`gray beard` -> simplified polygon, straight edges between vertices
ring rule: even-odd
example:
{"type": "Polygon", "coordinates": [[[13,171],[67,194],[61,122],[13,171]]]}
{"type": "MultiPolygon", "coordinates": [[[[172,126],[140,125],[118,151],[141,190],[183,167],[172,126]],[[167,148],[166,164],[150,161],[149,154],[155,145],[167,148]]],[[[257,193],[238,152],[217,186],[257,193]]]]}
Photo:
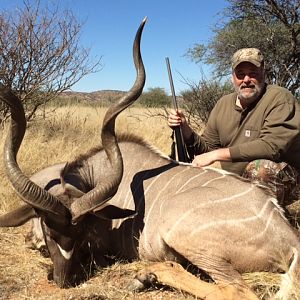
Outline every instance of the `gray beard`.
{"type": "Polygon", "coordinates": [[[252,94],[251,95],[243,96],[241,87],[236,87],[235,85],[235,90],[237,94],[239,99],[244,103],[242,104],[250,104],[254,102],[261,96],[265,83],[264,83],[260,85],[255,85],[255,88],[252,94]]]}

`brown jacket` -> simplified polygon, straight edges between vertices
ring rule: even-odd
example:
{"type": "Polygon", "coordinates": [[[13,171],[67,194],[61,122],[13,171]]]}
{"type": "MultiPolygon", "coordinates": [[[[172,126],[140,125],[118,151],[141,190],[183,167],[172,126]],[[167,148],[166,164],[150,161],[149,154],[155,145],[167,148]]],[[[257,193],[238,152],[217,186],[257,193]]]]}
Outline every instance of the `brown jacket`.
{"type": "Polygon", "coordinates": [[[300,107],[296,100],[287,89],[274,85],[267,85],[265,91],[260,99],[249,107],[243,110],[236,105],[237,94],[233,93],[222,97],[217,103],[211,113],[206,127],[202,135],[193,134],[192,138],[188,143],[188,147],[195,155],[210,151],[215,149],[228,147],[232,158],[232,162],[221,162],[222,168],[228,171],[241,174],[248,162],[257,159],[268,159],[277,162],[284,161],[300,170],[300,137],[299,133],[300,125],[300,107]]]}

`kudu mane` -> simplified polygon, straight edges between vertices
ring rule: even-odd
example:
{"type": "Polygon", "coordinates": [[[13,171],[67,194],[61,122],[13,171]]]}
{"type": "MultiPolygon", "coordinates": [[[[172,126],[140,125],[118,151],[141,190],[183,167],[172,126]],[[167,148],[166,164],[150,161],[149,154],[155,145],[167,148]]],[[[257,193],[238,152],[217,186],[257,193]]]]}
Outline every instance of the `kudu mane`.
{"type": "MultiPolygon", "coordinates": [[[[166,162],[172,162],[179,165],[186,165],[186,163],[179,162],[172,159],[161,151],[156,147],[148,142],[143,138],[136,135],[137,134],[123,133],[119,133],[117,136],[118,143],[122,143],[127,142],[135,144],[142,146],[146,148],[153,153],[166,160],[166,162]]],[[[99,152],[104,150],[103,146],[99,145],[90,149],[89,151],[83,154],[78,155],[73,161],[68,162],[62,170],[60,175],[62,179],[66,177],[67,174],[73,174],[91,157],[95,155],[99,152]]],[[[266,193],[265,194],[272,197],[272,201],[276,206],[284,219],[286,219],[283,208],[279,205],[274,191],[268,186],[261,183],[256,182],[252,182],[252,184],[257,186],[266,193]]],[[[251,182],[251,180],[247,178],[242,177],[234,173],[231,173],[223,170],[210,167],[207,167],[203,169],[212,169],[221,173],[226,173],[226,175],[237,178],[242,182],[251,182]]],[[[92,187],[89,188],[92,189],[92,187]]]]}
{"type": "MultiPolygon", "coordinates": [[[[156,147],[152,145],[146,141],[141,137],[138,136],[134,134],[125,133],[121,133],[117,135],[117,137],[118,143],[127,142],[133,143],[136,144],[143,146],[152,152],[155,153],[162,158],[166,159],[166,161],[172,161],[177,164],[179,164],[179,162],[175,161],[166,155],[156,147]]],[[[77,169],[83,166],[84,162],[91,157],[95,155],[99,152],[104,150],[103,146],[99,145],[90,149],[89,151],[83,154],[76,156],[74,160],[67,163],[66,164],[65,166],[62,170],[60,175],[62,179],[63,178],[68,174],[72,173],[77,169]]]]}

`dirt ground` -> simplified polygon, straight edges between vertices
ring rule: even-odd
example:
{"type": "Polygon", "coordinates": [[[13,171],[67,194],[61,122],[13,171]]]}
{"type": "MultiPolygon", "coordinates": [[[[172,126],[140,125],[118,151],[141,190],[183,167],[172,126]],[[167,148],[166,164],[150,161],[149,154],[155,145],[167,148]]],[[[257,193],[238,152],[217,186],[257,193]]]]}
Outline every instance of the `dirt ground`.
{"type": "Polygon", "coordinates": [[[117,263],[108,268],[99,271],[89,280],[75,288],[63,289],[58,288],[53,282],[47,280],[47,275],[51,267],[51,260],[42,256],[38,251],[32,250],[27,248],[24,241],[29,227],[27,224],[22,227],[10,229],[0,228],[0,299],[7,300],[31,299],[46,300],[68,300],[81,300],[85,299],[96,300],[108,300],[133,299],[148,300],[153,299],[157,300],[161,299],[168,300],[175,299],[184,300],[195,299],[194,297],[166,287],[154,287],[142,292],[132,292],[128,287],[137,272],[145,266],[145,263],[138,262],[128,263],[117,263]]]}
{"type": "MultiPolygon", "coordinates": [[[[16,228],[0,228],[0,300],[22,300],[26,299],[45,300],[82,300],[86,299],[93,300],[119,300],[123,299],[134,300],[172,300],[176,299],[181,300],[191,300],[196,298],[180,291],[175,291],[168,287],[156,286],[142,292],[133,292],[128,288],[137,272],[147,265],[145,262],[121,263],[117,263],[107,268],[100,270],[89,280],[74,288],[65,289],[61,289],[52,282],[47,280],[47,275],[51,267],[51,260],[42,256],[38,251],[28,249],[25,244],[25,237],[29,229],[29,224],[16,228]]],[[[244,277],[246,281],[261,299],[267,299],[266,296],[275,291],[279,281],[279,275],[275,275],[266,273],[260,273],[256,274],[249,274],[244,277]]]]}
{"type": "MultiPolygon", "coordinates": [[[[28,249],[25,243],[25,237],[29,229],[29,223],[23,226],[15,228],[0,228],[0,300],[69,300],[82,300],[86,299],[93,300],[151,300],[195,300],[196,298],[183,292],[166,287],[160,286],[156,286],[142,292],[132,292],[129,286],[137,273],[148,264],[145,262],[135,262],[129,263],[123,262],[119,262],[107,268],[100,270],[93,276],[89,280],[74,288],[65,289],[61,289],[52,282],[47,279],[52,263],[50,259],[43,257],[39,251],[28,249]]],[[[267,273],[244,274],[244,279],[260,299],[266,299],[277,290],[280,282],[280,274],[267,273]]],[[[300,293],[299,293],[293,300],[300,300],[300,293]]]]}

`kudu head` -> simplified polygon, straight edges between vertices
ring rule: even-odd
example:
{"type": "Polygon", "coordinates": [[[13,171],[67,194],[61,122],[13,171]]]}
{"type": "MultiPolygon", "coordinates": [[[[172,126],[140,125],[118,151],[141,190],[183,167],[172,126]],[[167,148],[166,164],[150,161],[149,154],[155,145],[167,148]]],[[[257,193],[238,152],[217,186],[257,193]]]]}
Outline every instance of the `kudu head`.
{"type": "Polygon", "coordinates": [[[79,197],[73,198],[67,205],[63,200],[64,194],[53,195],[37,185],[21,172],[17,162],[17,154],[25,133],[26,121],[23,107],[21,101],[8,88],[0,87],[0,100],[4,102],[10,107],[11,115],[11,122],[4,148],[4,163],[7,176],[15,190],[25,203],[33,209],[36,215],[41,218],[45,240],[53,263],[53,280],[61,287],[68,287],[78,283],[87,276],[85,267],[95,261],[98,264],[102,265],[101,250],[105,245],[105,238],[101,238],[101,232],[106,233],[111,222],[104,218],[117,218],[128,216],[128,211],[122,211],[106,203],[116,192],[121,181],[123,173],[123,165],[122,156],[115,135],[115,121],[120,112],[132,104],[141,95],[145,82],[145,72],[140,50],[140,43],[142,32],[146,21],[146,17],[142,22],[136,34],[133,46],[133,57],[137,74],[135,82],[131,89],[117,102],[108,109],[104,118],[101,134],[103,148],[106,153],[111,169],[108,173],[112,176],[105,182],[101,182],[91,190],[79,197]],[[96,231],[98,241],[95,241],[96,231]]]}

